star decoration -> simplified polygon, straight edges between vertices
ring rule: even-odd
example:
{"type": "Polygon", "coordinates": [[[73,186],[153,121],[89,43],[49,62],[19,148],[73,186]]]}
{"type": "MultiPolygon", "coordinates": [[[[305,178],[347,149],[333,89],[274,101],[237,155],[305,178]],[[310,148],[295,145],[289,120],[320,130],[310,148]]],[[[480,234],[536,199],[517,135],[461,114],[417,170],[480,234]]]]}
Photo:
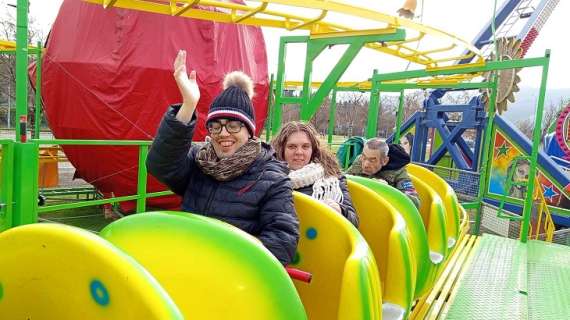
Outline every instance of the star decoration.
{"type": "Polygon", "coordinates": [[[554,192],[554,187],[553,185],[547,186],[543,184],[542,185],[542,186],[544,190],[543,196],[551,202],[552,202],[554,197],[560,194],[555,191],[554,192]]]}
{"type": "Polygon", "coordinates": [[[507,146],[506,142],[503,142],[503,144],[497,148],[496,148],[498,151],[497,158],[502,157],[500,156],[504,156],[506,157],[508,152],[510,149],[510,147],[507,147],[507,146]]]}

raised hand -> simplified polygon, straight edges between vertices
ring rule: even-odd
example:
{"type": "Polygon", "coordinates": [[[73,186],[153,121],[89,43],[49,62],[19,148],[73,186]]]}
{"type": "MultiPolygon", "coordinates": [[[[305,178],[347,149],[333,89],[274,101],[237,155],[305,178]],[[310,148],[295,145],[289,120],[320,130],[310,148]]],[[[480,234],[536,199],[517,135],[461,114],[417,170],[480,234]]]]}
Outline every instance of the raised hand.
{"type": "Polygon", "coordinates": [[[185,123],[189,122],[196,106],[200,98],[200,93],[196,78],[196,73],[193,69],[189,75],[187,74],[186,61],[186,57],[187,55],[185,50],[179,50],[179,51],[174,61],[174,73],[173,75],[183,99],[183,104],[177,115],[177,119],[185,123]]]}

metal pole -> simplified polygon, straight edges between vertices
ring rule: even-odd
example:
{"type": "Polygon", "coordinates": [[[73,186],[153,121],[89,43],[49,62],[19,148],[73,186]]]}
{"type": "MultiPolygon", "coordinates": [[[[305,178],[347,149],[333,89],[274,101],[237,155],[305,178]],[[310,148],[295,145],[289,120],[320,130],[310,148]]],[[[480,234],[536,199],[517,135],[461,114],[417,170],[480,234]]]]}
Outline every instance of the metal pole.
{"type": "Polygon", "coordinates": [[[11,100],[11,81],[9,81],[8,86],[8,113],[7,124],[7,128],[10,129],[11,125],[11,107],[12,109],[11,100]]]}
{"type": "MultiPolygon", "coordinates": [[[[27,119],[27,107],[28,85],[28,76],[27,72],[28,64],[28,11],[29,5],[28,0],[17,0],[17,22],[16,45],[16,119],[27,119]]],[[[21,140],[21,130],[15,125],[16,137],[17,142],[21,140]]]]}
{"type": "Polygon", "coordinates": [[[137,183],[137,191],[136,212],[139,213],[144,212],[146,209],[147,185],[147,172],[145,163],[148,153],[148,145],[140,145],[139,148],[138,174],[137,183]]]}
{"type": "MultiPolygon", "coordinates": [[[[380,92],[379,90],[380,82],[376,81],[373,81],[370,93],[370,98],[368,115],[366,131],[366,138],[372,138],[376,136],[378,121],[379,108],[380,98],[380,92]]],[[[375,68],[374,70],[372,80],[378,72],[375,68]]]]}
{"type": "Polygon", "coordinates": [[[337,90],[333,88],[332,95],[332,96],[330,104],[329,116],[328,131],[328,141],[329,149],[332,148],[332,144],[334,132],[335,123],[336,107],[337,90]]]}
{"type": "Polygon", "coordinates": [[[41,83],[42,61],[42,57],[41,42],[38,40],[37,45],[38,51],[36,61],[36,75],[35,98],[35,105],[34,128],[34,139],[39,139],[40,135],[41,119],[42,115],[41,111],[42,107],[41,92],[41,83]]]}
{"type": "Polygon", "coordinates": [[[400,93],[399,100],[399,104],[397,114],[396,127],[394,135],[393,143],[395,144],[399,144],[400,138],[401,132],[400,134],[401,127],[401,123],[403,120],[405,94],[404,96],[404,91],[403,89],[400,93]]]}
{"type": "Polygon", "coordinates": [[[481,158],[480,175],[480,182],[477,200],[479,207],[477,211],[473,234],[479,234],[481,221],[482,209],[482,203],[487,186],[487,182],[490,172],[492,166],[493,154],[492,134],[493,130],[495,113],[497,90],[497,75],[494,71],[491,80],[491,93],[488,104],[488,115],[487,124],[485,128],[485,135],[483,145],[484,147],[481,158]]]}
{"type": "Polygon", "coordinates": [[[272,111],[274,104],[273,95],[275,83],[274,80],[274,76],[272,73],[270,77],[269,88],[268,103],[267,112],[267,116],[266,120],[265,127],[266,142],[270,143],[269,142],[271,138],[271,132],[273,116],[273,109],[272,111]]]}
{"type": "Polygon", "coordinates": [[[549,65],[550,51],[546,49],[545,56],[546,59],[542,68],[542,75],[539,96],[537,105],[535,121],[531,154],[531,164],[527,184],[528,182],[527,192],[523,212],[523,218],[521,240],[523,243],[527,242],[533,198],[535,186],[535,180],[537,169],[538,153],[538,149],[540,145],[545,94],[549,65]]]}

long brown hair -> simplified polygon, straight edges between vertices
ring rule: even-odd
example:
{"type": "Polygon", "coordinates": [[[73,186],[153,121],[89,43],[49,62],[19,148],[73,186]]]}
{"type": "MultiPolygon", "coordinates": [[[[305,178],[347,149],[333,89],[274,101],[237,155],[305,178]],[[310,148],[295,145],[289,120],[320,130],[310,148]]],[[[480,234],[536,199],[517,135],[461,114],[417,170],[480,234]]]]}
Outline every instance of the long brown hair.
{"type": "Polygon", "coordinates": [[[300,132],[305,133],[311,143],[312,153],[310,162],[318,163],[322,165],[326,176],[334,176],[339,177],[341,173],[336,159],[326,148],[322,147],[319,139],[319,135],[315,128],[310,124],[296,121],[292,121],[285,124],[281,129],[278,135],[274,137],[271,143],[276,152],[277,158],[280,160],[285,161],[285,156],[284,158],[286,144],[288,139],[293,133],[300,132]]]}

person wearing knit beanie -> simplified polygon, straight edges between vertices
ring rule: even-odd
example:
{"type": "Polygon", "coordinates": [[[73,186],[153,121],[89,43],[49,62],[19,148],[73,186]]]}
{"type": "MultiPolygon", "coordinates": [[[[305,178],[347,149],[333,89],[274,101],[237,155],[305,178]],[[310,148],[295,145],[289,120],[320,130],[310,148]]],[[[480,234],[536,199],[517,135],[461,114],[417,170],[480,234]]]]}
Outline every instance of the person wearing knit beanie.
{"type": "Polygon", "coordinates": [[[233,71],[225,76],[223,84],[223,92],[216,97],[210,106],[206,122],[207,126],[211,122],[221,118],[232,119],[240,121],[245,125],[251,137],[255,135],[256,126],[255,125],[255,118],[252,100],[254,94],[253,83],[250,77],[241,71],[233,71]]]}
{"type": "Polygon", "coordinates": [[[174,61],[174,77],[183,99],[181,104],[170,106],[162,120],[148,154],[146,163],[148,172],[183,198],[181,208],[186,211],[222,220],[258,238],[265,247],[285,266],[294,258],[299,237],[299,223],[294,208],[291,183],[286,165],[275,158],[275,151],[267,144],[255,139],[255,120],[252,99],[254,92],[252,79],[241,71],[230,72],[224,79],[223,90],[211,103],[206,120],[209,140],[204,145],[191,143],[197,121],[195,111],[200,95],[195,71],[186,73],[186,52],[181,50],[174,61]]]}

